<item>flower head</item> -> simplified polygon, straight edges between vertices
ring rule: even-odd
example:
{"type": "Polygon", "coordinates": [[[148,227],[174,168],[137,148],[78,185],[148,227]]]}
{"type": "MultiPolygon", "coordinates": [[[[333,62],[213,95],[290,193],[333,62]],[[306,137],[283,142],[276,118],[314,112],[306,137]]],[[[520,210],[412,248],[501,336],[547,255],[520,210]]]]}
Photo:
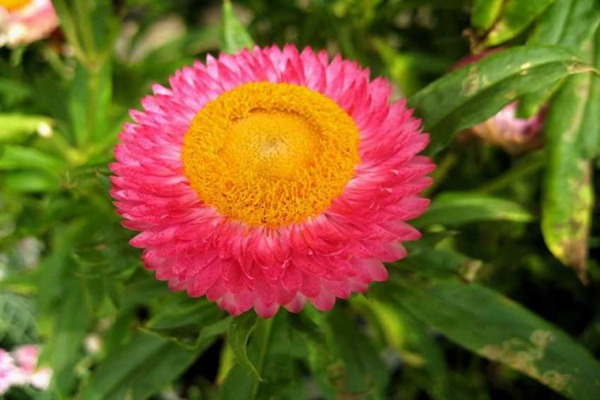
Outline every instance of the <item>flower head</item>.
{"type": "Polygon", "coordinates": [[[27,44],[41,39],[47,36],[58,27],[59,21],[53,6],[51,0],[0,0],[0,46],[5,45],[12,47],[19,45],[27,44]]]}
{"type": "Polygon", "coordinates": [[[235,316],[252,308],[262,317],[272,316],[281,306],[298,313],[307,300],[320,310],[330,310],[337,298],[346,298],[353,292],[364,292],[370,283],[388,278],[383,261],[395,261],[406,255],[400,242],[419,238],[419,232],[404,222],[424,212],[428,203],[419,193],[431,183],[427,175],[434,167],[428,158],[416,155],[429,142],[403,101],[390,104],[391,86],[383,79],[369,80],[369,71],[338,57],[330,61],[325,52],[315,53],[309,47],[300,53],[294,46],[247,49],[235,55],[222,55],[180,70],[170,80],[170,89],[154,85],[154,95],[143,99],[144,112],[131,111],[135,123],[126,125],[116,149],[112,195],[126,227],[141,231],[130,243],[145,250],[142,257],[147,268],[155,271],[158,279],[167,280],[172,290],[186,290],[190,296],[205,296],[235,316]]]}

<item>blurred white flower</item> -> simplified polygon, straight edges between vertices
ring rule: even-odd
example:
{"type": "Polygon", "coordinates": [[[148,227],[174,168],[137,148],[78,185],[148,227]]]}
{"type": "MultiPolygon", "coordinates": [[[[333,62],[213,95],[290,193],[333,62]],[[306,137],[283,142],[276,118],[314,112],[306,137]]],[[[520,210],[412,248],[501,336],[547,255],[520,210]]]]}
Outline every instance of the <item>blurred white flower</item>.
{"type": "Polygon", "coordinates": [[[85,339],[85,347],[86,351],[90,354],[96,354],[100,352],[102,348],[102,339],[99,334],[94,333],[90,333],[85,339]]]}
{"type": "Polygon", "coordinates": [[[5,45],[9,47],[13,47],[30,43],[41,39],[47,36],[58,27],[59,21],[53,6],[50,0],[0,0],[0,47],[5,45]]]}
{"type": "Polygon", "coordinates": [[[48,138],[52,137],[53,133],[53,130],[51,125],[47,122],[40,122],[38,126],[37,127],[37,132],[39,136],[44,138],[48,138]]]}

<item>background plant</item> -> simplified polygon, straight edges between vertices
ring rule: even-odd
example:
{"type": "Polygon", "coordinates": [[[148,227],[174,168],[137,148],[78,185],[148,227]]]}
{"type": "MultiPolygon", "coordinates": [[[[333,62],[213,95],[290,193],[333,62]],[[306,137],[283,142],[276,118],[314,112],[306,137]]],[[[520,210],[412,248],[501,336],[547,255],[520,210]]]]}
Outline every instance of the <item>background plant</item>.
{"type": "Polygon", "coordinates": [[[142,399],[174,391],[184,398],[499,398],[545,398],[558,394],[577,399],[595,399],[600,391],[600,316],[600,269],[593,255],[599,244],[595,176],[600,148],[600,30],[600,5],[594,0],[422,0],[298,0],[241,0],[236,2],[133,0],[54,0],[62,30],[42,43],[0,52],[0,264],[0,344],[5,348],[36,341],[43,345],[42,361],[52,368],[55,376],[48,392],[16,389],[9,394],[17,398],[142,399]],[[138,251],[127,245],[131,234],[120,226],[109,196],[109,164],[118,132],[154,82],[164,83],[177,68],[220,51],[233,52],[245,46],[291,43],[341,53],[393,81],[433,137],[427,151],[438,165],[430,210],[415,222],[425,236],[409,246],[410,257],[389,266],[390,282],[374,285],[365,296],[354,296],[326,314],[310,309],[298,315],[283,312],[265,321],[250,313],[232,319],[209,302],[172,292],[141,267],[138,251]],[[516,156],[458,135],[462,130],[487,119],[517,99],[521,116],[532,116],[547,104],[543,149],[516,156]],[[450,73],[451,67],[465,55],[497,46],[504,50],[450,73]]]}

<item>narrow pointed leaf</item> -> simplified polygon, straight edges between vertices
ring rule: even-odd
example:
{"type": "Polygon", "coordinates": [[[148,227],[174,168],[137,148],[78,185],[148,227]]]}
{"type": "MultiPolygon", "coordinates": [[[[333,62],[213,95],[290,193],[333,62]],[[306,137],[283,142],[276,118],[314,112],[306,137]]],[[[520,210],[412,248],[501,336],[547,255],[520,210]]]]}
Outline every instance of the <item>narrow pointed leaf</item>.
{"type": "Polygon", "coordinates": [[[476,221],[495,220],[500,220],[520,222],[526,222],[530,221],[534,218],[528,211],[518,204],[512,201],[491,196],[469,193],[453,193],[447,192],[437,197],[436,197],[429,208],[421,217],[414,221],[414,225],[423,227],[431,224],[454,225],[459,225],[476,221]]]}
{"type": "Polygon", "coordinates": [[[431,142],[426,152],[434,153],[440,150],[449,143],[455,133],[485,120],[494,115],[502,108],[525,94],[549,88],[569,75],[590,69],[576,59],[571,53],[561,48],[546,46],[527,46],[514,48],[496,53],[447,75],[423,89],[409,99],[409,104],[423,120],[425,130],[431,134],[431,142]]]}
{"type": "Polygon", "coordinates": [[[361,396],[367,399],[377,399],[381,397],[387,384],[388,377],[383,363],[371,339],[359,330],[351,315],[340,308],[336,308],[328,314],[326,319],[333,339],[332,344],[336,351],[343,361],[343,368],[339,369],[336,385],[338,391],[361,396]]]}
{"type": "Polygon", "coordinates": [[[581,280],[586,281],[588,241],[593,203],[593,190],[591,180],[591,162],[585,158],[583,153],[584,133],[580,130],[585,114],[587,97],[593,77],[589,75],[572,76],[555,98],[549,109],[545,128],[547,147],[548,161],[542,198],[542,232],[546,243],[551,252],[566,265],[575,269],[581,280]]]}
{"type": "Polygon", "coordinates": [[[600,363],[565,333],[514,302],[491,290],[475,284],[466,285],[457,281],[440,281],[426,285],[402,282],[398,282],[398,288],[392,294],[398,305],[414,316],[430,324],[454,342],[485,357],[513,368],[535,379],[568,397],[583,400],[593,400],[600,391],[600,363]]]}
{"type": "MultiPolygon", "coordinates": [[[[548,160],[542,196],[542,232],[546,243],[551,252],[566,265],[574,268],[581,280],[586,281],[589,233],[594,200],[591,179],[591,158],[597,152],[593,143],[599,135],[597,94],[598,88],[598,77],[592,74],[570,77],[551,102],[545,124],[545,132],[548,160]]],[[[600,23],[600,9],[594,0],[559,0],[541,22],[541,26],[531,38],[531,42],[554,42],[572,49],[584,61],[593,63],[597,57],[596,44],[598,27],[600,23]]]]}
{"type": "Polygon", "coordinates": [[[127,344],[114,350],[100,365],[90,378],[90,384],[84,391],[81,397],[83,400],[120,399],[124,398],[139,399],[145,399],[170,383],[182,373],[198,356],[197,352],[180,346],[169,340],[145,333],[139,333],[127,344]]]}
{"type": "Polygon", "coordinates": [[[227,53],[235,53],[245,48],[250,49],[255,45],[250,35],[240,20],[235,15],[232,4],[230,0],[224,0],[223,5],[222,32],[222,41],[221,50],[227,53]]]}
{"type": "Polygon", "coordinates": [[[239,364],[245,368],[254,375],[256,379],[261,380],[261,376],[257,369],[250,360],[247,353],[248,341],[252,332],[255,328],[258,320],[256,314],[249,312],[234,319],[230,325],[229,334],[229,342],[236,360],[239,364]]]}

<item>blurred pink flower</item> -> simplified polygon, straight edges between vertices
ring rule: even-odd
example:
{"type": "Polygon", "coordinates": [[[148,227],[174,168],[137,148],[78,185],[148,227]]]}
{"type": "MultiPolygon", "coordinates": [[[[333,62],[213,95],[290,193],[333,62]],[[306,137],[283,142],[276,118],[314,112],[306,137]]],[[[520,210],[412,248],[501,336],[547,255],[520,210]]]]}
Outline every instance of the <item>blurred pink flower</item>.
{"type": "Polygon", "coordinates": [[[48,387],[52,373],[50,369],[46,367],[38,367],[39,346],[35,345],[23,345],[16,348],[10,353],[0,348],[0,395],[6,393],[11,386],[18,386],[31,385],[39,389],[44,390],[48,387]]]}
{"type": "Polygon", "coordinates": [[[518,102],[514,102],[505,107],[493,117],[482,123],[471,127],[471,131],[487,143],[497,146],[513,154],[536,148],[541,145],[541,137],[540,133],[543,126],[545,115],[545,109],[543,109],[531,118],[526,119],[518,118],[516,114],[518,106],[518,102]]]}
{"type": "Polygon", "coordinates": [[[5,349],[0,349],[0,395],[5,394],[11,387],[24,384],[25,380],[24,374],[22,372],[19,367],[15,365],[15,361],[10,353],[4,350],[5,349]]]}
{"type": "Polygon", "coordinates": [[[47,388],[52,374],[51,370],[47,367],[38,367],[38,359],[40,350],[38,346],[29,344],[17,347],[12,353],[17,366],[25,377],[25,382],[35,387],[43,390],[47,388]]]}
{"type": "Polygon", "coordinates": [[[0,0],[0,46],[6,45],[9,47],[13,47],[30,43],[46,37],[59,26],[59,21],[51,1],[49,0],[0,0]]]}
{"type": "Polygon", "coordinates": [[[391,86],[384,78],[371,79],[368,70],[338,56],[330,60],[326,53],[290,46],[257,48],[215,58],[180,70],[170,80],[170,88],[154,85],[154,95],[142,99],[144,111],[131,111],[135,123],[126,125],[116,149],[112,195],[126,227],[141,231],[131,242],[135,246],[144,248],[143,259],[147,268],[155,271],[158,279],[169,281],[171,290],[186,290],[191,297],[205,296],[235,316],[253,308],[260,317],[272,317],[281,306],[298,313],[308,301],[323,312],[332,308],[337,298],[348,298],[352,292],[365,292],[371,282],[387,280],[386,262],[396,261],[407,254],[401,242],[418,239],[421,233],[405,222],[420,215],[429,204],[420,194],[432,181],[426,175],[435,168],[429,158],[417,155],[429,141],[403,100],[390,104],[391,86]]]}

